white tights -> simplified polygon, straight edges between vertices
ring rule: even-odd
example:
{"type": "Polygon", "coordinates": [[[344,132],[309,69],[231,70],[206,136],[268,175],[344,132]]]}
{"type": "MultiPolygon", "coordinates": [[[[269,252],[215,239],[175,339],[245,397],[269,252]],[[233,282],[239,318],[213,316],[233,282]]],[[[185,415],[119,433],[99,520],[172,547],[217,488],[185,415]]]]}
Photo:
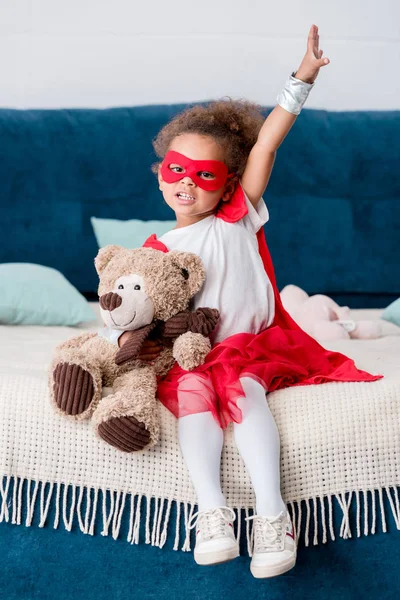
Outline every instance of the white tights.
{"type": "MultiPolygon", "coordinates": [[[[233,423],[234,439],[250,476],[256,497],[256,511],[259,516],[277,516],[281,510],[287,511],[280,492],[280,439],[276,424],[268,405],[264,388],[252,378],[244,377],[240,379],[245,395],[237,401],[243,415],[242,423],[233,423]]],[[[203,412],[178,418],[178,431],[181,450],[197,495],[199,511],[227,505],[220,486],[220,464],[224,435],[222,430],[210,412],[203,412]]],[[[178,393],[178,399],[182,397],[185,392],[182,388],[178,393]]]]}

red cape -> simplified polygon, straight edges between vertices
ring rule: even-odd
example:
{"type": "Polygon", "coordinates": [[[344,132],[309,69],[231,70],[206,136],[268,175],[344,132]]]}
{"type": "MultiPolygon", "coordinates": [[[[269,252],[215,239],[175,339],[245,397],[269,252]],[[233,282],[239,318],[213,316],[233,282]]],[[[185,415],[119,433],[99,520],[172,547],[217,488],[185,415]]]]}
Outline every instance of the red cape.
{"type": "MultiPolygon", "coordinates": [[[[208,355],[204,364],[194,370],[198,373],[210,376],[218,398],[217,405],[208,399],[208,407],[223,429],[230,421],[241,422],[242,415],[235,401],[244,394],[238,378],[247,374],[262,383],[269,392],[291,386],[326,383],[333,381],[358,381],[369,382],[381,379],[383,375],[373,375],[358,369],[350,358],[340,353],[327,350],[300,328],[283,307],[277,286],[273,265],[262,226],[257,235],[259,251],[266,272],[274,289],[275,303],[275,315],[272,324],[265,330],[258,334],[238,333],[215,345],[208,355]]],[[[178,417],[183,415],[178,405],[177,394],[177,381],[185,372],[176,363],[165,378],[159,382],[158,395],[162,403],[178,417]]],[[[223,203],[215,216],[229,222],[234,222],[244,217],[248,212],[242,187],[238,184],[230,203],[223,203]]],[[[143,245],[167,252],[168,248],[152,234],[143,245]]],[[[193,413],[201,411],[193,409],[193,413]]]]}

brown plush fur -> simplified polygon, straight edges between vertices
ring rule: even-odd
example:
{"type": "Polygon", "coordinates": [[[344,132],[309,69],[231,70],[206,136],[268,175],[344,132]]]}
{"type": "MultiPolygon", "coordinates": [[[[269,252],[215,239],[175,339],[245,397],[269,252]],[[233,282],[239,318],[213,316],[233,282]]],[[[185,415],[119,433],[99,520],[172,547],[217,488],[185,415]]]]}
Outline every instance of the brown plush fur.
{"type": "Polygon", "coordinates": [[[135,273],[143,277],[146,283],[146,294],[152,298],[155,309],[155,318],[165,320],[188,307],[189,300],[201,287],[205,279],[205,271],[201,259],[194,254],[174,251],[166,253],[150,248],[126,249],[116,246],[107,246],[100,250],[95,260],[95,265],[100,278],[98,291],[99,297],[113,289],[114,282],[121,276],[135,273]],[[186,279],[182,269],[189,273],[189,277],[186,279]]]}
{"type": "MultiPolygon", "coordinates": [[[[155,445],[159,437],[159,412],[156,400],[157,376],[164,376],[177,360],[182,368],[190,370],[203,363],[211,347],[209,339],[202,334],[189,331],[177,337],[170,347],[165,347],[156,360],[154,366],[136,359],[119,366],[114,361],[119,348],[101,336],[93,333],[86,333],[68,340],[57,347],[49,372],[49,386],[52,405],[59,414],[78,421],[91,418],[96,434],[110,443],[111,436],[120,435],[120,449],[124,451],[137,451],[138,440],[129,440],[138,424],[149,432],[149,441],[142,449],[155,445]],[[60,382],[56,385],[55,369],[61,365],[64,369],[75,368],[79,374],[77,381],[71,379],[63,382],[64,388],[60,390],[60,382]],[[79,414],[74,414],[70,406],[87,406],[79,403],[80,398],[87,398],[91,389],[81,383],[88,376],[82,370],[90,374],[93,382],[93,392],[89,405],[79,414]],[[102,386],[113,387],[113,393],[102,398],[102,386]],[[62,409],[60,398],[70,398],[69,409],[62,409]],[[132,418],[133,426],[127,421],[125,417],[132,418]]],[[[94,263],[100,278],[98,292],[100,297],[116,291],[114,286],[117,279],[123,275],[138,274],[145,281],[145,294],[152,299],[155,311],[153,319],[165,321],[188,308],[190,300],[201,287],[205,279],[204,267],[199,257],[190,253],[178,252],[164,253],[150,248],[126,249],[119,246],[106,246],[99,251],[94,263]]],[[[118,447],[118,440],[111,445],[118,447]]]]}
{"type": "Polygon", "coordinates": [[[173,356],[183,369],[190,371],[200,364],[204,363],[204,360],[211,348],[210,340],[199,333],[187,332],[179,336],[175,342],[173,348],[173,356]]]}

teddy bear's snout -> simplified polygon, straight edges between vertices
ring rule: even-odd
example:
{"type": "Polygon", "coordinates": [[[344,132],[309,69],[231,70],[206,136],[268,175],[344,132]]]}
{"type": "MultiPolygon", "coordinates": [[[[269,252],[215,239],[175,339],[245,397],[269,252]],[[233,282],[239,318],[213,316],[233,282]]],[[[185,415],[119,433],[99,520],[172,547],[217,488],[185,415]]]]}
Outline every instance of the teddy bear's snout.
{"type": "Polygon", "coordinates": [[[99,300],[100,305],[103,310],[112,311],[122,305],[122,297],[118,294],[114,292],[110,292],[101,296],[99,300]]]}

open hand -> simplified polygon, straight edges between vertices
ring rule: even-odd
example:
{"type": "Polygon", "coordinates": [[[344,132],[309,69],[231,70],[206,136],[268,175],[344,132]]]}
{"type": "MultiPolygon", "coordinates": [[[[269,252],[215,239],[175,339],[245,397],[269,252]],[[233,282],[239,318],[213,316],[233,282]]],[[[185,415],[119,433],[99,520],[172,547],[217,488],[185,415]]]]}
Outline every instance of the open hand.
{"type": "Polygon", "coordinates": [[[307,42],[307,50],[299,68],[296,73],[295,77],[307,83],[314,83],[318,75],[320,68],[330,63],[330,60],[326,57],[322,58],[323,50],[319,48],[319,40],[318,27],[313,24],[310,29],[307,42]]]}

